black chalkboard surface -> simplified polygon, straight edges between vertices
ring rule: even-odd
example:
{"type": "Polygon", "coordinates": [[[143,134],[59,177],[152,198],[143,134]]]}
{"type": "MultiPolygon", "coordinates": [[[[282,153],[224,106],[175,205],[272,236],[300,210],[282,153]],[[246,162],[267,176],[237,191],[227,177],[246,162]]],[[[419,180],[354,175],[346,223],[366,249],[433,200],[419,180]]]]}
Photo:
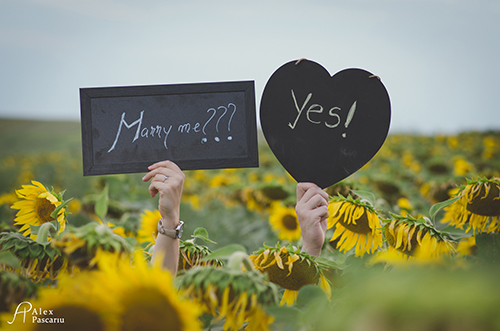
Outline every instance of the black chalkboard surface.
{"type": "Polygon", "coordinates": [[[93,175],[146,172],[149,165],[155,162],[168,159],[174,162],[183,170],[250,167],[258,167],[258,158],[254,82],[250,81],[229,82],[139,86],[80,88],[83,165],[84,175],[93,175]]]}
{"type": "Polygon", "coordinates": [[[297,182],[312,182],[323,188],[333,185],[357,171],[375,155],[385,141],[389,130],[391,114],[390,98],[387,91],[379,78],[366,70],[354,68],[345,69],[332,76],[324,67],[314,61],[305,60],[288,62],[276,70],[268,80],[263,93],[260,106],[260,121],[265,138],[271,149],[279,161],[297,182]]]}

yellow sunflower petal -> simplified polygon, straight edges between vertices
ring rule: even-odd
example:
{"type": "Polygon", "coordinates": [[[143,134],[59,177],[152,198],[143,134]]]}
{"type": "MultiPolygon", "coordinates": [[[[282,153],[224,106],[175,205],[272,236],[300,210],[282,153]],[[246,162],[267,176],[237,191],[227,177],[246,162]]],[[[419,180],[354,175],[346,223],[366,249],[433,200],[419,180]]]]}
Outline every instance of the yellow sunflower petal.
{"type": "Polygon", "coordinates": [[[296,254],[292,257],[290,254],[288,260],[285,264],[287,264],[288,265],[289,273],[288,272],[287,277],[291,274],[293,266],[293,263],[298,260],[299,260],[299,255],[296,254]]]}
{"type": "Polygon", "coordinates": [[[323,289],[327,296],[328,300],[332,299],[331,298],[331,287],[329,283],[326,278],[326,277],[323,276],[323,274],[320,274],[320,287],[323,289]]]}
{"type": "Polygon", "coordinates": [[[284,269],[283,263],[280,255],[280,252],[274,252],[275,259],[274,259],[279,268],[284,269]]]}
{"type": "Polygon", "coordinates": [[[285,304],[289,306],[293,304],[296,300],[298,293],[298,291],[285,289],[282,298],[280,302],[280,305],[285,305],[285,304]]]}

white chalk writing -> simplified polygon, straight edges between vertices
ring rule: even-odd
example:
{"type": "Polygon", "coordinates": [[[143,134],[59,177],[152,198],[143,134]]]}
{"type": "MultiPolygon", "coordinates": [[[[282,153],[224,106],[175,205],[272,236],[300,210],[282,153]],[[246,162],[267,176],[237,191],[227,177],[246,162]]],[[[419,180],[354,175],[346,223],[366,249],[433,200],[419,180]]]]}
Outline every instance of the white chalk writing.
{"type": "Polygon", "coordinates": [[[141,111],[139,119],[130,124],[125,121],[126,112],[123,112],[121,118],[117,133],[114,141],[111,147],[108,151],[108,153],[115,149],[118,141],[121,134],[123,125],[128,129],[130,129],[134,126],[137,125],[136,133],[132,141],[132,143],[139,139],[139,134],[143,138],[155,137],[155,133],[159,139],[163,133],[165,134],[163,142],[165,149],[168,149],[167,143],[167,139],[170,132],[172,128],[171,124],[167,131],[165,127],[160,125],[152,126],[149,128],[145,127],[141,129],[143,118],[144,111],[145,110],[141,111]]]}
{"type": "MultiPolygon", "coordinates": [[[[166,150],[168,148],[167,141],[173,125],[165,126],[157,124],[158,125],[143,126],[143,123],[145,110],[142,110],[139,116],[136,120],[129,123],[126,119],[126,112],[122,113],[114,141],[108,152],[109,153],[116,149],[117,144],[124,130],[135,129],[135,134],[131,142],[132,144],[140,138],[163,138],[163,144],[166,150]]],[[[201,133],[205,136],[201,138],[201,144],[208,142],[207,131],[209,124],[219,111],[222,111],[215,124],[215,130],[218,134],[213,138],[215,142],[219,142],[222,140],[219,136],[219,124],[229,109],[233,108],[229,119],[227,128],[228,132],[231,130],[231,124],[237,108],[234,103],[228,103],[227,107],[225,106],[211,107],[206,112],[211,114],[203,125],[198,122],[194,123],[187,122],[177,125],[177,133],[182,134],[201,133]]],[[[232,134],[227,137],[229,141],[233,140],[232,134]]]]}
{"type": "MultiPolygon", "coordinates": [[[[327,128],[331,129],[335,128],[339,126],[341,122],[341,117],[337,112],[343,110],[339,107],[334,107],[330,108],[328,112],[329,118],[323,121],[318,118],[316,114],[322,114],[324,110],[323,106],[319,104],[314,103],[309,106],[305,112],[307,121],[313,124],[317,125],[323,123],[327,128]]],[[[298,121],[305,109],[310,100],[311,100],[313,96],[312,92],[308,94],[300,109],[293,88],[291,91],[292,97],[297,113],[297,115],[293,123],[288,122],[288,126],[293,130],[295,129],[298,121]]],[[[347,129],[352,120],[355,113],[357,101],[354,101],[349,111],[344,125],[346,129],[347,129]]],[[[342,135],[342,137],[346,137],[345,131],[342,135]]]]}

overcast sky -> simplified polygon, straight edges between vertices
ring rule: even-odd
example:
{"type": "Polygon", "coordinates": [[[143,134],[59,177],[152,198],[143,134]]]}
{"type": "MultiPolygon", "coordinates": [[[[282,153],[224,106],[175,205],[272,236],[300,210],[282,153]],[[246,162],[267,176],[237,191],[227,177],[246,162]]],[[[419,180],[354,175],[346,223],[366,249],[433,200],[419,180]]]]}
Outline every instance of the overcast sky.
{"type": "Polygon", "coordinates": [[[274,71],[283,64],[294,59],[306,58],[322,64],[332,75],[345,68],[362,68],[380,76],[390,95],[392,110],[391,132],[452,133],[467,130],[500,129],[500,109],[498,103],[500,92],[500,0],[354,0],[336,1],[256,0],[250,1],[84,0],[0,0],[0,117],[40,119],[80,120],[79,87],[94,87],[255,80],[257,111],[265,84],[274,71]]]}

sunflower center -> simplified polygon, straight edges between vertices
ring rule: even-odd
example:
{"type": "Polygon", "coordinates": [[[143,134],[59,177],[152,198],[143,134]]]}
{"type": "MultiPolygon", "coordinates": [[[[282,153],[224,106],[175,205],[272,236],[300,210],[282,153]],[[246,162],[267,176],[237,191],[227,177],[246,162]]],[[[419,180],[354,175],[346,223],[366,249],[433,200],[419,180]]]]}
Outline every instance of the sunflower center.
{"type": "Polygon", "coordinates": [[[289,230],[295,230],[297,227],[297,218],[292,215],[285,215],[282,220],[282,222],[283,226],[289,230]]]}
{"type": "Polygon", "coordinates": [[[473,199],[467,203],[466,209],[470,212],[478,215],[485,216],[500,216],[500,192],[499,188],[496,184],[492,183],[490,189],[486,196],[486,190],[484,185],[481,186],[479,194],[473,199]]]}
{"type": "MultiPolygon", "coordinates": [[[[269,281],[289,290],[298,290],[302,287],[308,284],[316,284],[319,279],[319,275],[313,263],[309,264],[305,259],[294,262],[291,274],[289,275],[288,265],[284,265],[284,269],[279,268],[277,264],[274,264],[263,271],[267,272],[269,277],[269,281]]],[[[288,259],[288,254],[279,254],[284,263],[288,259]]]]}
{"type": "Polygon", "coordinates": [[[354,224],[351,220],[351,223],[347,223],[345,219],[345,213],[339,218],[338,222],[347,229],[352,232],[359,234],[366,234],[372,232],[372,230],[369,225],[368,217],[367,216],[367,212],[365,211],[361,216],[359,219],[355,220],[356,224],[354,224]]]}
{"type": "Polygon", "coordinates": [[[264,188],[261,190],[264,195],[268,198],[272,200],[283,200],[287,198],[288,197],[288,193],[280,186],[275,186],[277,187],[268,187],[264,188]]]}
{"type": "Polygon", "coordinates": [[[44,198],[37,198],[35,208],[36,214],[41,222],[42,223],[50,222],[56,219],[50,216],[53,211],[55,210],[56,206],[54,205],[48,200],[44,198]]]}
{"type": "MultiPolygon", "coordinates": [[[[424,230],[417,230],[415,231],[410,239],[411,248],[409,249],[403,245],[396,249],[403,253],[412,256],[414,253],[416,248],[419,244],[417,239],[418,233],[418,232],[422,232],[421,237],[422,239],[428,230],[426,229],[422,229],[424,230]]],[[[388,243],[392,246],[394,247],[396,244],[396,238],[390,233],[389,228],[387,225],[384,229],[384,234],[388,243]]],[[[407,243],[407,238],[405,238],[404,240],[403,238],[403,243],[407,243]]],[[[397,233],[398,226],[394,230],[395,233],[397,233]]]]}
{"type": "Polygon", "coordinates": [[[184,330],[179,312],[171,303],[169,299],[156,290],[150,289],[140,289],[139,291],[130,293],[125,296],[124,309],[120,319],[122,323],[122,330],[126,331],[157,330],[170,330],[174,331],[179,330],[184,330]]]}
{"type": "Polygon", "coordinates": [[[62,329],[76,331],[84,331],[88,330],[97,331],[104,331],[105,329],[103,321],[97,312],[83,306],[75,305],[68,305],[64,306],[61,306],[54,309],[54,318],[57,317],[64,320],[63,325],[55,324],[36,323],[34,329],[35,331],[54,330],[58,330],[62,329]]]}

